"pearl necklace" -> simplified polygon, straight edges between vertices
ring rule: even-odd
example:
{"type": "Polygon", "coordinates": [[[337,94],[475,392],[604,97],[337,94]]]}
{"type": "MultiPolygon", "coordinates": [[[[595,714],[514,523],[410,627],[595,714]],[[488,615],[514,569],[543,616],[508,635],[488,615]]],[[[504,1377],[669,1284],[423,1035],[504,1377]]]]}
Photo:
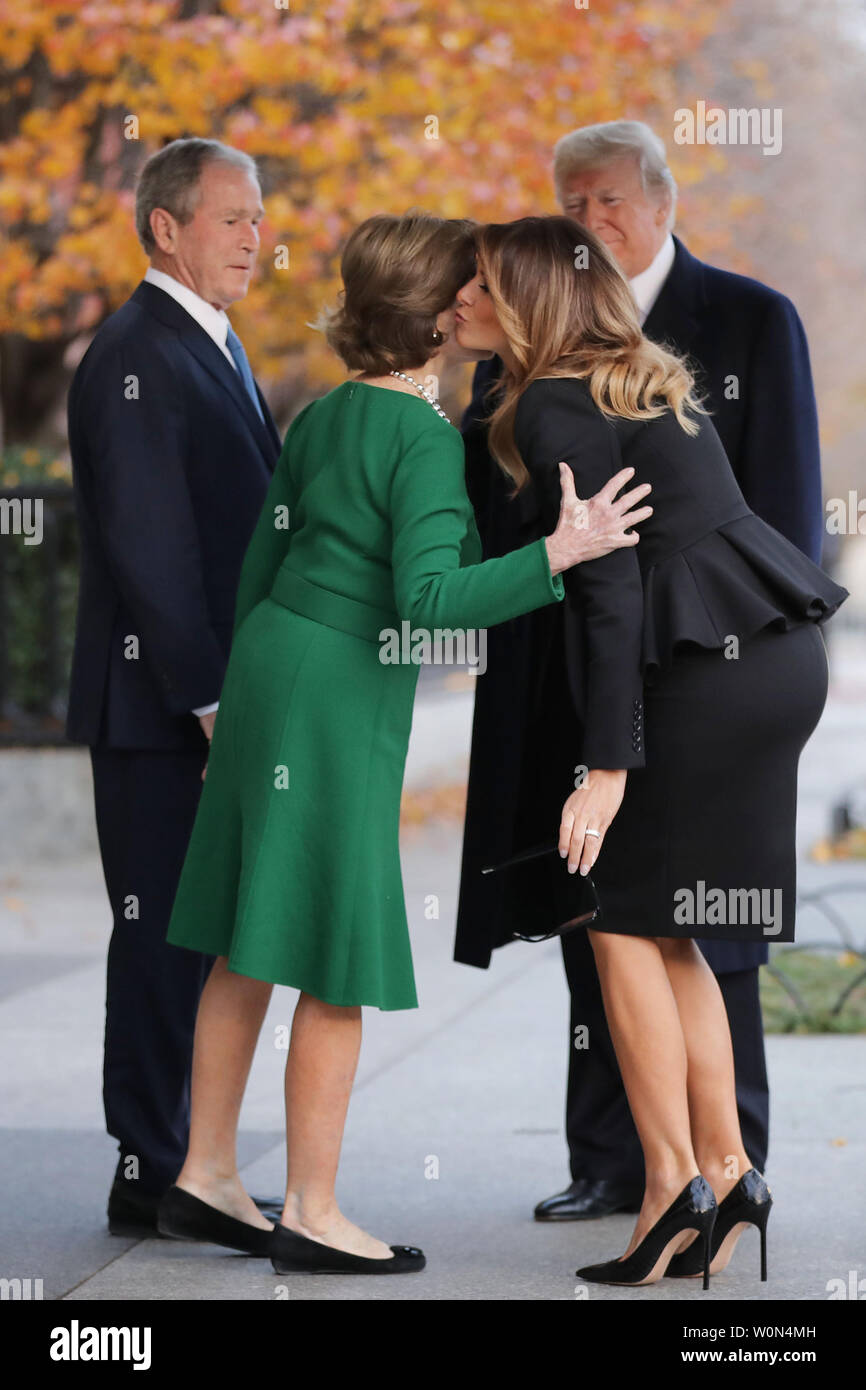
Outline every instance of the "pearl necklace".
{"type": "Polygon", "coordinates": [[[452,423],[446,413],[441,409],[432,393],[425,387],[409,375],[401,371],[391,370],[389,374],[406,382],[412,385],[419,393],[432,407],[440,417],[450,424],[452,423]]]}

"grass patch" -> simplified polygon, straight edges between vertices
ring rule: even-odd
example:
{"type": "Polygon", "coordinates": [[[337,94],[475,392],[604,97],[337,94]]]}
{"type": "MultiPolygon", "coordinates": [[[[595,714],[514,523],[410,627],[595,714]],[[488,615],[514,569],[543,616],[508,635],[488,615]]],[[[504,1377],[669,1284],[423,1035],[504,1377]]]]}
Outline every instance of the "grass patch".
{"type": "Polygon", "coordinates": [[[770,949],[770,966],[783,972],[796,994],[797,1001],[767,967],[762,968],[760,992],[766,1033],[812,1034],[817,1033],[849,1034],[866,1032],[866,979],[862,979],[846,1000],[842,1010],[835,1012],[840,997],[866,970],[866,959],[847,951],[810,952],[796,950],[770,949]]]}

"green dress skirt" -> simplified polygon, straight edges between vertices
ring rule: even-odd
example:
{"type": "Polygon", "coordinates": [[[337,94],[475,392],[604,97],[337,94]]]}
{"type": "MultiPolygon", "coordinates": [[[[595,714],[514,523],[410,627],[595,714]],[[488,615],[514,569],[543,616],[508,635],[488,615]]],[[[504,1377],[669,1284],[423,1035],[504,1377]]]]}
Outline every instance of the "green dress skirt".
{"type": "Polygon", "coordinates": [[[462,439],[422,398],[350,381],[304,409],[289,431],[240,579],[234,634],[201,798],[166,937],[173,944],[227,957],[230,969],[253,978],[295,987],[331,1004],[401,1009],[417,1005],[398,844],[400,801],[419,666],[384,662],[382,634],[408,620],[413,631],[490,625],[563,598],[562,579],[551,576],[543,541],[481,564],[478,537],[465,489],[462,439]]]}

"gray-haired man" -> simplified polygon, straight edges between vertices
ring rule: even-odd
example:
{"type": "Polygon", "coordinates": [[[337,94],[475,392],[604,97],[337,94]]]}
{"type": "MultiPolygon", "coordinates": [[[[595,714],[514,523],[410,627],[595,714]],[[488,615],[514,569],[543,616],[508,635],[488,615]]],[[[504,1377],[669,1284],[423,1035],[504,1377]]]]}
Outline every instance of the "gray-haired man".
{"type": "Polygon", "coordinates": [[[152,265],[130,299],[101,326],[75,374],[69,398],[69,432],[81,542],[81,581],[67,730],[70,740],[90,745],[99,843],[114,922],[108,957],[103,1089],[107,1128],[119,1143],[119,1159],[109,1202],[109,1229],[118,1233],[155,1229],[157,1203],[180,1169],[187,1147],[192,1039],[199,996],[211,959],[165,944],[165,933],[196,809],[230,643],[236,587],[245,550],[261,509],[280,446],[279,436],[225,310],[246,293],[255,264],[263,209],[255,162],[214,140],[176,140],[146,161],[137,188],[136,227],[152,265]]]}

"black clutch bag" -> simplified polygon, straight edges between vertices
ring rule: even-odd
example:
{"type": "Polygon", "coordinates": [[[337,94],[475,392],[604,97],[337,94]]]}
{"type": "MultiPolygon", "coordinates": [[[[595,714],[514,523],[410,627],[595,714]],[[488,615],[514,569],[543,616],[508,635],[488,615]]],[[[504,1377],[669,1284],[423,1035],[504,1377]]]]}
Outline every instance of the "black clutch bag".
{"type": "Polygon", "coordinates": [[[601,915],[601,905],[591,875],[568,874],[566,861],[559,857],[557,843],[546,843],[522,852],[498,864],[482,868],[482,874],[502,874],[510,909],[519,919],[550,924],[547,929],[532,935],[514,931],[511,938],[532,942],[539,942],[563,935],[574,929],[588,926],[601,915]],[[556,863],[551,863],[549,856],[556,856],[556,863]]]}

